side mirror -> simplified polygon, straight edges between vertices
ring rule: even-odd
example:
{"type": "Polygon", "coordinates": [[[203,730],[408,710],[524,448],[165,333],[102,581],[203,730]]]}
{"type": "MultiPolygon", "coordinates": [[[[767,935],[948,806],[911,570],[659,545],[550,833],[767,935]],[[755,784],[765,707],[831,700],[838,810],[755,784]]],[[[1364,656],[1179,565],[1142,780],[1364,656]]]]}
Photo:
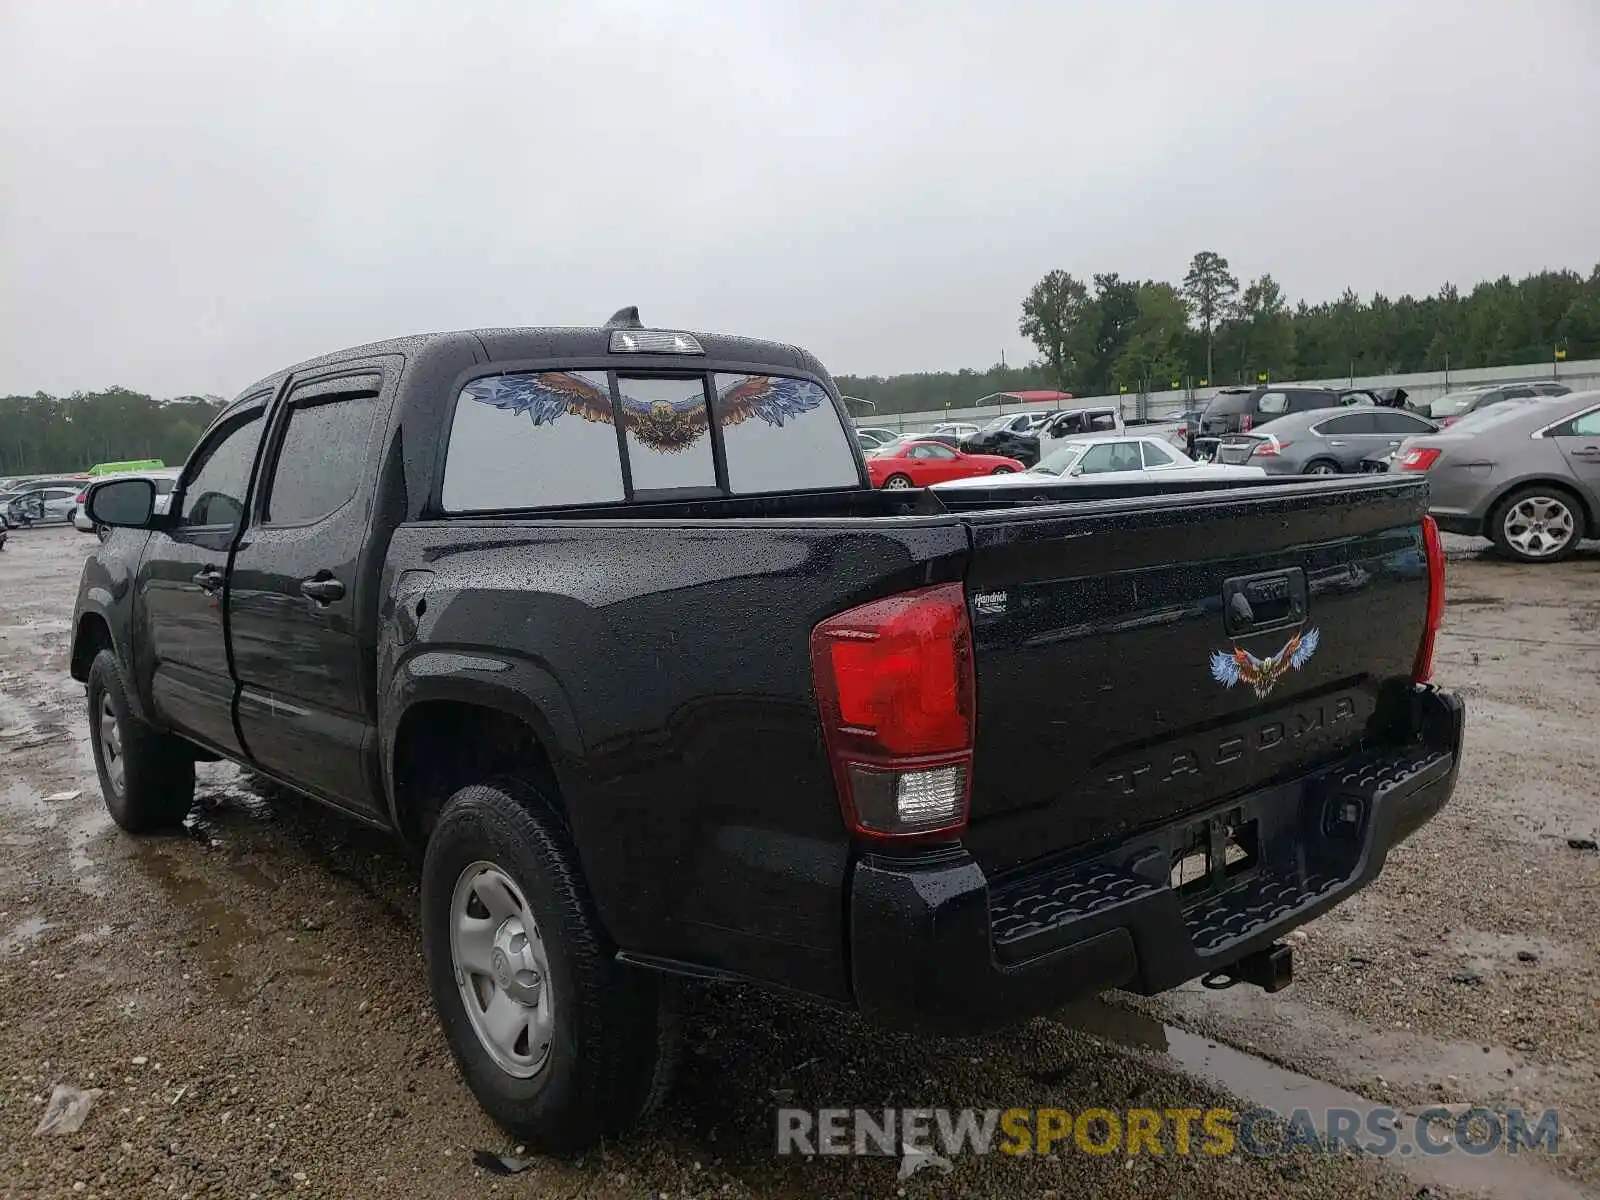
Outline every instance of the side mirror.
{"type": "Polygon", "coordinates": [[[1083,468],[1080,466],[1074,466],[1068,471],[1069,477],[1080,477],[1083,473],[1083,468]]]}
{"type": "Polygon", "coordinates": [[[85,502],[85,509],[91,521],[98,525],[117,527],[143,528],[149,526],[154,510],[156,491],[154,483],[150,479],[136,478],[108,481],[91,487],[85,502]]]}

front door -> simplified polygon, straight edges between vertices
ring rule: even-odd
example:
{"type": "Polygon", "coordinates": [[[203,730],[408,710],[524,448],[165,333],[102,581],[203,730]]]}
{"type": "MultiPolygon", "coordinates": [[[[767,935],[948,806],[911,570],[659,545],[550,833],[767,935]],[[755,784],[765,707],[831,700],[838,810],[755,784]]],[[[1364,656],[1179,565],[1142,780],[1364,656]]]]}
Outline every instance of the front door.
{"type": "Polygon", "coordinates": [[[175,520],[169,528],[150,533],[137,581],[147,630],[148,655],[136,665],[159,721],[199,742],[231,756],[241,752],[233,721],[234,684],[229,662],[224,618],[226,577],[230,550],[242,523],[265,410],[265,399],[244,409],[211,432],[191,458],[175,495],[175,520]]]}
{"type": "Polygon", "coordinates": [[[229,617],[234,664],[240,685],[238,719],[247,755],[268,771],[341,807],[372,813],[377,794],[375,716],[371,709],[371,645],[363,652],[357,614],[377,610],[374,596],[360,594],[361,562],[373,489],[360,485],[370,474],[382,378],[375,373],[346,374],[296,384],[275,419],[252,521],[236,547],[229,587],[229,617]]]}
{"type": "MultiPolygon", "coordinates": [[[[1546,435],[1554,437],[1578,484],[1586,489],[1592,504],[1600,498],[1600,408],[1579,415],[1546,435]]],[[[1586,535],[1591,537],[1600,536],[1600,530],[1590,529],[1586,535]]]]}

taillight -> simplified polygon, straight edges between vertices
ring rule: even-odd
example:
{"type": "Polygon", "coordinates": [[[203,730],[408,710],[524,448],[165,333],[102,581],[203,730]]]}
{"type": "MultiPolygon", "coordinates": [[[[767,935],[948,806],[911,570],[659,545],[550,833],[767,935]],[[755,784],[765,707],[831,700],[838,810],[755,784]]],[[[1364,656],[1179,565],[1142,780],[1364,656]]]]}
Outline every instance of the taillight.
{"type": "Polygon", "coordinates": [[[1187,437],[1187,423],[1180,423],[1177,428],[1176,432],[1176,436],[1181,437],[1187,437]]]}
{"type": "Polygon", "coordinates": [[[1399,469],[1410,471],[1428,471],[1441,455],[1442,451],[1435,448],[1416,448],[1408,451],[1398,459],[1397,465],[1399,469]]]}
{"type": "Polygon", "coordinates": [[[79,506],[81,506],[85,503],[87,492],[83,491],[76,496],[74,503],[79,506]]]}
{"type": "Polygon", "coordinates": [[[1253,427],[1253,414],[1246,413],[1241,416],[1241,432],[1249,432],[1253,427]]]}
{"type": "Polygon", "coordinates": [[[975,682],[971,628],[962,585],[954,583],[925,588],[874,601],[831,617],[816,626],[811,637],[811,659],[818,705],[845,821],[853,833],[872,840],[947,837],[959,834],[967,822],[975,716],[975,682]]]}
{"type": "Polygon", "coordinates": [[[1274,439],[1269,439],[1258,442],[1250,452],[1250,457],[1267,457],[1279,455],[1283,447],[1288,446],[1291,442],[1274,439]]]}
{"type": "Polygon", "coordinates": [[[1422,519],[1423,539],[1426,557],[1429,594],[1425,629],[1414,661],[1413,680],[1416,684],[1428,683],[1432,677],[1436,636],[1441,625],[1445,602],[1445,583],[1444,554],[1437,524],[1431,516],[1424,515],[1422,519]]]}
{"type": "Polygon", "coordinates": [[[1442,427],[1447,427],[1455,423],[1460,418],[1456,416],[1447,416],[1442,419],[1441,424],[1442,427]]]}

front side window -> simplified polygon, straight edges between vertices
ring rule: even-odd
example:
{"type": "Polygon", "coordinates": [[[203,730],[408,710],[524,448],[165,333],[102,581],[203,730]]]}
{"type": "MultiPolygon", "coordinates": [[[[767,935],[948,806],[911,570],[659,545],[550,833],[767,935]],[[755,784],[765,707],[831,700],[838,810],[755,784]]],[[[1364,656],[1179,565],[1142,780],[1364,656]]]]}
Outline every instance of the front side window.
{"type": "Polygon", "coordinates": [[[487,377],[468,383],[459,397],[452,422],[441,500],[447,511],[462,512],[622,501],[624,490],[608,380],[604,372],[544,372],[487,377]]]}
{"type": "Polygon", "coordinates": [[[301,524],[322,519],[353,498],[362,471],[379,393],[376,379],[346,390],[306,397],[290,394],[288,420],[277,457],[263,518],[270,524],[301,524]]]}
{"type": "Polygon", "coordinates": [[[218,431],[197,454],[197,466],[187,472],[182,509],[179,524],[187,528],[237,526],[243,515],[245,497],[262,430],[262,410],[258,410],[218,431]]]}

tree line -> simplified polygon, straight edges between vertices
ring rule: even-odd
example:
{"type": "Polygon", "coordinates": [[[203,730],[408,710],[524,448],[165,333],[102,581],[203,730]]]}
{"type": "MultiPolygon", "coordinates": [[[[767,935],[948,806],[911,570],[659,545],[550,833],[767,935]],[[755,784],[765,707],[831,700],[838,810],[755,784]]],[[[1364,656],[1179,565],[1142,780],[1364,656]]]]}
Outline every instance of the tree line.
{"type": "Polygon", "coordinates": [[[57,472],[79,472],[98,462],[159,459],[172,466],[181,464],[224,403],[216,396],[185,396],[163,401],[119,386],[96,392],[76,392],[64,398],[41,393],[0,397],[0,477],[57,472]]]}
{"type": "Polygon", "coordinates": [[[1096,274],[1086,280],[1056,269],[1043,276],[1022,300],[1019,331],[1034,344],[1040,357],[1026,367],[877,377],[839,376],[841,391],[873,401],[879,414],[968,406],[979,397],[994,392],[1051,386],[1083,396],[1168,390],[1173,387],[1253,383],[1261,379],[1323,379],[1552,361],[1558,354],[1575,360],[1600,357],[1600,264],[1586,277],[1572,270],[1544,271],[1513,282],[1508,276],[1478,284],[1465,294],[1448,284],[1435,295],[1361,298],[1349,289],[1334,302],[1292,304],[1269,273],[1241,284],[1222,255],[1202,250],[1178,282],[1125,279],[1116,273],[1096,274]]]}

